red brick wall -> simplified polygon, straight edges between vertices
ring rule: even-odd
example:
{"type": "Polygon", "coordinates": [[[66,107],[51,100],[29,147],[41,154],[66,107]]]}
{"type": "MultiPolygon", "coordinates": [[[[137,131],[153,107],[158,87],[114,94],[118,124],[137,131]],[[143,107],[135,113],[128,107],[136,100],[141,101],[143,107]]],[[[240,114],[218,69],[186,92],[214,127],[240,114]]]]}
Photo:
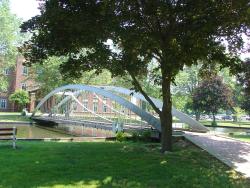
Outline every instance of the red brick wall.
{"type": "MultiPolygon", "coordinates": [[[[11,71],[10,75],[7,75],[9,79],[9,87],[7,92],[5,93],[1,93],[0,91],[0,99],[7,99],[7,101],[9,97],[9,96],[17,90],[21,89],[22,85],[22,83],[26,83],[27,87],[27,88],[33,85],[34,83],[34,81],[28,79],[28,75],[23,75],[23,67],[24,67],[22,63],[24,62],[24,58],[20,56],[16,58],[16,64],[15,68],[11,71]]],[[[0,113],[2,111],[9,111],[9,112],[18,110],[16,106],[9,101],[8,101],[7,102],[7,108],[5,109],[0,109],[0,113]]]]}

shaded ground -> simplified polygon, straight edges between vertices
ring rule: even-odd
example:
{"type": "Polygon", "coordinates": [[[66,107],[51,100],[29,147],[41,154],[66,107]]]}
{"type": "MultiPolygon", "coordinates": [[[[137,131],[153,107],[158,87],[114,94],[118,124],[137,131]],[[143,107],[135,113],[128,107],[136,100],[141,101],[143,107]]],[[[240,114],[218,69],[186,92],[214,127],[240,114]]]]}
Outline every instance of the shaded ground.
{"type": "Polygon", "coordinates": [[[54,187],[58,188],[63,187],[125,187],[142,188],[149,187],[153,188],[164,187],[238,187],[242,188],[247,187],[248,183],[234,172],[217,160],[212,157],[206,152],[182,141],[176,144],[173,153],[169,153],[164,155],[159,153],[159,144],[130,143],[104,142],[65,143],[51,142],[18,142],[18,149],[14,150],[6,143],[0,142],[0,157],[1,165],[0,172],[1,176],[0,181],[0,187],[8,188],[9,187],[27,188],[36,187],[54,187]]]}
{"type": "Polygon", "coordinates": [[[209,134],[199,133],[192,133],[186,132],[185,135],[186,138],[216,157],[228,165],[234,168],[238,171],[245,175],[246,177],[250,178],[250,143],[243,142],[224,137],[221,137],[209,134]]]}

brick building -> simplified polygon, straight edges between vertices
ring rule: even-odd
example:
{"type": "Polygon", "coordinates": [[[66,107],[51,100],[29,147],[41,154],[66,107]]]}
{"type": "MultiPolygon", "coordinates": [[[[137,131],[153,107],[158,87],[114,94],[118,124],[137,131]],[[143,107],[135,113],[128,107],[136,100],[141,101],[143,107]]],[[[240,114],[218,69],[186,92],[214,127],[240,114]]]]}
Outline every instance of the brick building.
{"type": "MultiPolygon", "coordinates": [[[[39,91],[39,87],[37,85],[34,80],[32,80],[29,76],[32,70],[27,67],[23,65],[24,58],[20,56],[16,60],[16,64],[14,68],[5,68],[3,72],[0,75],[1,76],[8,77],[9,86],[7,92],[0,92],[0,112],[14,112],[19,110],[16,105],[12,103],[8,100],[9,96],[17,90],[25,90],[29,92],[31,102],[26,106],[29,111],[34,111],[35,106],[39,100],[36,97],[36,92],[39,91]]],[[[90,113],[85,109],[87,108],[92,111],[96,113],[101,113],[110,114],[115,113],[109,108],[114,106],[113,102],[108,98],[96,95],[88,92],[87,95],[78,97],[78,100],[82,102],[83,106],[76,104],[75,103],[74,112],[78,114],[85,113],[90,113]]],[[[47,101],[45,106],[50,110],[54,105],[54,99],[52,98],[47,101]]],[[[138,105],[139,101],[138,101],[133,97],[130,98],[131,102],[138,105]]],[[[130,110],[128,113],[124,108],[124,113],[131,114],[130,110]]]]}
{"type": "Polygon", "coordinates": [[[29,76],[29,68],[23,65],[24,58],[19,56],[20,57],[17,57],[15,66],[12,68],[5,68],[1,74],[1,76],[4,76],[8,78],[8,90],[5,92],[0,92],[0,112],[11,112],[16,111],[18,110],[16,105],[12,103],[8,100],[9,96],[17,90],[25,90],[30,91],[35,86],[35,82],[34,81],[29,79],[28,74],[29,76]]]}

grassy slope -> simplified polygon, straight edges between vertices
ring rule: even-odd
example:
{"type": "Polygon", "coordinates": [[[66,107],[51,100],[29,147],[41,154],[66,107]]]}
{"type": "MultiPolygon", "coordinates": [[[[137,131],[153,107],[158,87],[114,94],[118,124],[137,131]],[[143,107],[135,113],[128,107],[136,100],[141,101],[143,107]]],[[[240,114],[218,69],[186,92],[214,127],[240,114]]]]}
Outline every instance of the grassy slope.
{"type": "Polygon", "coordinates": [[[15,150],[0,142],[0,157],[1,165],[0,172],[1,176],[0,181],[0,187],[8,188],[9,187],[27,188],[36,187],[54,187],[58,188],[65,187],[130,187],[134,188],[139,187],[143,188],[148,187],[154,188],[165,187],[216,187],[247,187],[247,181],[236,177],[235,173],[203,151],[192,146],[186,146],[185,148],[175,147],[175,152],[164,155],[160,154],[158,146],[154,144],[130,143],[114,143],[110,142],[86,143],[31,142],[18,142],[19,149],[15,150]]]}
{"type": "Polygon", "coordinates": [[[1,112],[0,115],[0,122],[30,122],[31,120],[27,117],[21,116],[20,114],[22,113],[7,113],[1,112]]]}

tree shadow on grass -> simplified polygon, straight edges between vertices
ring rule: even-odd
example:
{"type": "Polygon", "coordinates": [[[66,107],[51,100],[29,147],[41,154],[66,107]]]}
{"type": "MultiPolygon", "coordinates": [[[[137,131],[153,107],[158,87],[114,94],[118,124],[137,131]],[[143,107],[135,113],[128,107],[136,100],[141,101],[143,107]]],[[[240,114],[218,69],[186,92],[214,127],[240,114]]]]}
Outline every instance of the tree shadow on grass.
{"type": "Polygon", "coordinates": [[[0,172],[1,176],[0,183],[0,187],[23,187],[27,188],[36,187],[97,187],[103,188],[108,187],[192,187],[244,187],[244,182],[232,174],[229,169],[200,150],[191,146],[186,148],[176,148],[175,152],[164,155],[158,152],[159,144],[154,146],[140,143],[70,143],[20,142],[21,148],[15,151],[9,148],[5,148],[0,149],[0,157],[1,165],[0,172]]]}

